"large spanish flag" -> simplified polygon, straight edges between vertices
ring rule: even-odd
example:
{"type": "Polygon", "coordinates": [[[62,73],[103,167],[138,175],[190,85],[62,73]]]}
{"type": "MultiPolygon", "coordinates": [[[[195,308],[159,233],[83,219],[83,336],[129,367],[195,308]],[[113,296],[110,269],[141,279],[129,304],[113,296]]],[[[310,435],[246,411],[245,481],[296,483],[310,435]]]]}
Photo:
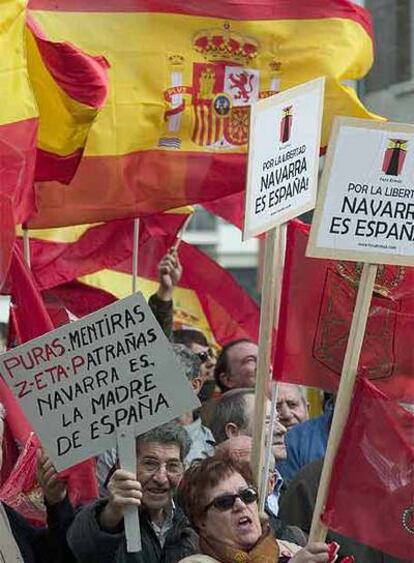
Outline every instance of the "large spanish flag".
{"type": "Polygon", "coordinates": [[[327,142],[332,116],[339,114],[368,118],[373,117],[360,102],[352,89],[344,85],[343,81],[362,78],[368,71],[374,58],[369,14],[349,0],[266,0],[248,3],[229,0],[207,0],[203,2],[162,0],[30,0],[31,15],[54,40],[70,40],[92,54],[104,54],[110,63],[111,90],[108,103],[96,120],[78,171],[69,187],[53,183],[42,183],[36,188],[39,211],[31,220],[31,226],[46,227],[85,223],[155,212],[189,203],[210,201],[243,190],[245,181],[245,160],[250,104],[261,98],[319,76],[326,76],[327,80],[323,143],[327,142]]]}

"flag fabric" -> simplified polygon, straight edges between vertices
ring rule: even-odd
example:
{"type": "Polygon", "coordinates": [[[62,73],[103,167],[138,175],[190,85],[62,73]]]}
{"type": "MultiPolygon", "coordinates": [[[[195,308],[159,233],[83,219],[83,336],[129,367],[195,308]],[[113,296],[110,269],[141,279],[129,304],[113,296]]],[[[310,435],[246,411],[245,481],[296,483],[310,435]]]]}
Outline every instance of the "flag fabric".
{"type": "Polygon", "coordinates": [[[30,81],[39,111],[39,127],[38,131],[35,180],[57,180],[66,184],[70,182],[74,175],[81,159],[91,126],[106,100],[107,94],[107,74],[108,62],[101,56],[91,57],[70,43],[64,42],[55,42],[48,39],[33,18],[28,17],[26,33],[27,63],[30,81]]]}
{"type": "Polygon", "coordinates": [[[2,102],[0,106],[0,288],[4,282],[11,259],[11,249],[13,244],[15,224],[25,221],[35,210],[34,192],[32,188],[36,154],[36,139],[38,123],[36,102],[29,82],[25,54],[25,0],[3,0],[1,4],[0,50],[0,89],[2,93],[2,102]]]}
{"type": "MultiPolygon", "coordinates": [[[[96,225],[87,225],[57,229],[35,230],[29,231],[30,237],[31,271],[39,288],[42,290],[57,286],[102,269],[111,267],[126,260],[132,263],[134,221],[129,219],[109,222],[104,224],[96,225]]],[[[143,218],[140,223],[140,245],[144,244],[149,237],[163,235],[171,246],[175,242],[177,235],[187,218],[194,210],[190,207],[186,207],[160,214],[156,214],[143,218]]],[[[23,243],[22,238],[18,237],[18,244],[22,249],[23,243]]]]}
{"type": "MultiPolygon", "coordinates": [[[[178,287],[174,291],[174,328],[197,328],[203,331],[209,341],[222,346],[235,339],[248,338],[257,342],[259,323],[259,307],[238,284],[230,273],[196,247],[182,241],[179,250],[179,257],[184,271],[178,287]]],[[[158,284],[157,266],[163,255],[168,251],[169,245],[164,236],[149,238],[140,250],[138,287],[147,298],[156,291],[158,284]]],[[[120,299],[130,294],[131,280],[130,260],[118,264],[109,271],[99,272],[80,279],[86,284],[111,293],[120,299]]]]}
{"type": "MultiPolygon", "coordinates": [[[[46,525],[46,508],[44,503],[42,490],[36,479],[36,454],[39,444],[35,435],[31,432],[12,471],[7,479],[0,488],[0,499],[12,508],[24,516],[33,525],[42,526],[46,525]]],[[[60,473],[59,477],[67,482],[69,499],[73,507],[95,500],[98,495],[94,466],[90,461],[86,461],[70,469],[60,473]]]]}
{"type": "Polygon", "coordinates": [[[372,65],[373,51],[371,23],[369,13],[349,0],[316,0],[281,2],[270,0],[250,4],[223,0],[208,0],[203,3],[148,0],[31,0],[29,5],[33,19],[56,41],[69,40],[90,53],[104,54],[110,63],[111,90],[108,102],[96,119],[78,170],[69,188],[53,182],[43,182],[37,186],[38,213],[31,218],[31,227],[50,227],[84,223],[148,214],[190,203],[202,203],[242,191],[244,186],[250,103],[319,76],[326,76],[326,102],[322,142],[326,144],[333,115],[349,115],[366,118],[374,117],[361,103],[352,89],[344,85],[344,79],[361,79],[372,65]]]}
{"type": "Polygon", "coordinates": [[[42,33],[37,23],[30,19],[26,20],[26,0],[3,0],[1,4],[2,25],[0,31],[0,84],[2,95],[0,110],[0,286],[4,281],[11,258],[11,249],[14,239],[14,226],[25,222],[36,210],[33,180],[58,180],[62,182],[70,181],[79,163],[92,122],[105,101],[107,92],[106,63],[102,58],[89,56],[66,43],[49,41],[42,33]]]}
{"type": "Polygon", "coordinates": [[[414,414],[407,411],[380,391],[367,380],[361,379],[357,384],[350,413],[335,461],[323,521],[332,530],[406,561],[414,561],[414,414]]]}
{"type": "MultiPolygon", "coordinates": [[[[4,493],[4,500],[16,502],[15,508],[28,518],[32,517],[32,497],[39,496],[39,490],[35,477],[35,458],[34,449],[40,446],[36,436],[31,437],[32,429],[24,414],[5,381],[0,376],[0,401],[5,406],[7,414],[6,421],[14,441],[21,447],[30,444],[23,451],[20,460],[23,464],[23,469],[19,464],[13,471],[4,485],[9,493],[4,493]],[[19,487],[24,481],[24,487],[19,487]]],[[[31,273],[24,262],[19,249],[15,244],[6,287],[12,298],[10,321],[10,329],[14,335],[15,343],[19,344],[29,341],[55,328],[48,314],[39,291],[31,273]]],[[[94,460],[90,460],[69,470],[61,475],[68,480],[68,491],[72,499],[81,502],[89,501],[97,496],[97,485],[95,475],[95,465],[94,460]]],[[[35,512],[42,522],[42,515],[39,506],[34,506],[35,512]]]]}
{"type": "MultiPolygon", "coordinates": [[[[276,380],[316,387],[335,392],[338,386],[350,328],[362,264],[304,257],[309,233],[309,226],[296,220],[288,223],[287,246],[278,335],[273,373],[276,380]]],[[[379,267],[359,364],[359,372],[375,383],[381,390],[391,397],[409,402],[414,402],[414,379],[412,367],[414,360],[414,268],[385,265],[379,267]]]]}
{"type": "MultiPolygon", "coordinates": [[[[31,253],[32,271],[39,287],[49,302],[66,308],[77,317],[81,317],[118,299],[130,295],[132,286],[132,239],[133,231],[132,220],[123,220],[87,229],[82,227],[47,231],[31,231],[31,253]],[[56,242],[56,231],[62,239],[66,237],[66,242],[56,242]],[[42,239],[46,232],[50,240],[42,239]]],[[[183,275],[179,285],[174,291],[174,317],[175,327],[196,327],[203,331],[210,341],[222,345],[231,340],[245,337],[257,341],[259,321],[259,308],[228,272],[194,246],[181,242],[178,253],[183,267],[183,275]]],[[[176,241],[177,233],[188,215],[181,213],[165,213],[141,219],[138,267],[139,271],[138,288],[147,298],[158,289],[158,263],[176,241]]]]}

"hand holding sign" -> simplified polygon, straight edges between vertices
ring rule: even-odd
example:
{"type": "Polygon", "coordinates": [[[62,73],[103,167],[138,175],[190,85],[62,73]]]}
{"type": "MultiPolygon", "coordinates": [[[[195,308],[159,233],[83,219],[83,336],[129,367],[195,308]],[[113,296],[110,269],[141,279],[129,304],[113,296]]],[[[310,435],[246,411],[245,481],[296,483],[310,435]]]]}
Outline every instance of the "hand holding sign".
{"type": "Polygon", "coordinates": [[[108,484],[109,496],[109,501],[100,515],[99,521],[103,530],[112,531],[118,527],[123,517],[125,507],[130,506],[140,507],[142,496],[141,484],[136,479],[134,474],[124,470],[119,469],[114,472],[108,484]]]}
{"type": "Polygon", "coordinates": [[[37,469],[36,473],[37,479],[42,489],[45,499],[49,505],[57,504],[65,499],[67,492],[67,486],[65,481],[59,478],[58,474],[53,464],[49,458],[44,452],[43,450],[39,449],[36,454],[37,458],[37,469]]]}

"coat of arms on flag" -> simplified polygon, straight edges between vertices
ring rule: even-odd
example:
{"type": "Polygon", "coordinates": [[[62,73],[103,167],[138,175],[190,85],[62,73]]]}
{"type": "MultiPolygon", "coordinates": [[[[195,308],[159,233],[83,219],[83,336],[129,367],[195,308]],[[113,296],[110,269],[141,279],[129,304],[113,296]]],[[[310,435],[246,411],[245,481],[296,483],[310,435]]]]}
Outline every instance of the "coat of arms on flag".
{"type": "Polygon", "coordinates": [[[170,106],[165,115],[168,133],[160,141],[161,146],[173,145],[171,139],[176,139],[175,147],[180,148],[179,137],[183,125],[182,114],[186,106],[183,96],[190,95],[193,112],[191,139],[194,144],[203,147],[231,148],[246,145],[248,138],[249,106],[261,97],[277,93],[280,83],[277,77],[280,65],[271,65],[271,71],[274,75],[271,84],[271,91],[260,92],[260,70],[251,67],[259,51],[259,43],[254,39],[231,31],[227,22],[223,29],[219,28],[206,29],[197,33],[193,39],[193,47],[207,62],[192,62],[192,86],[183,86],[184,57],[177,55],[169,56],[171,86],[163,95],[170,106]]]}

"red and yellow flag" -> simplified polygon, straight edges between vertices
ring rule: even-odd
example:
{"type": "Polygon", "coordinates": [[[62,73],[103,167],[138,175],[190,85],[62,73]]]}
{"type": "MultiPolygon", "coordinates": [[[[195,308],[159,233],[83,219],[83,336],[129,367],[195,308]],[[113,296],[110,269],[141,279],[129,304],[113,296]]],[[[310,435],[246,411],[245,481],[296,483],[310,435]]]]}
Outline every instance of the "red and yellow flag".
{"type": "Polygon", "coordinates": [[[266,0],[259,3],[236,3],[230,0],[183,1],[156,0],[30,0],[31,15],[55,41],[70,40],[91,53],[103,53],[110,63],[111,90],[108,103],[96,120],[77,174],[69,187],[44,182],[36,188],[39,211],[30,222],[35,227],[61,226],[152,213],[189,203],[210,201],[243,190],[245,179],[245,160],[250,104],[261,98],[319,76],[327,77],[323,140],[326,145],[332,117],[339,114],[368,118],[373,117],[360,102],[352,89],[344,85],[342,81],[362,78],[371,67],[373,54],[370,19],[368,13],[348,0],[293,0],[289,2],[266,0]]]}

